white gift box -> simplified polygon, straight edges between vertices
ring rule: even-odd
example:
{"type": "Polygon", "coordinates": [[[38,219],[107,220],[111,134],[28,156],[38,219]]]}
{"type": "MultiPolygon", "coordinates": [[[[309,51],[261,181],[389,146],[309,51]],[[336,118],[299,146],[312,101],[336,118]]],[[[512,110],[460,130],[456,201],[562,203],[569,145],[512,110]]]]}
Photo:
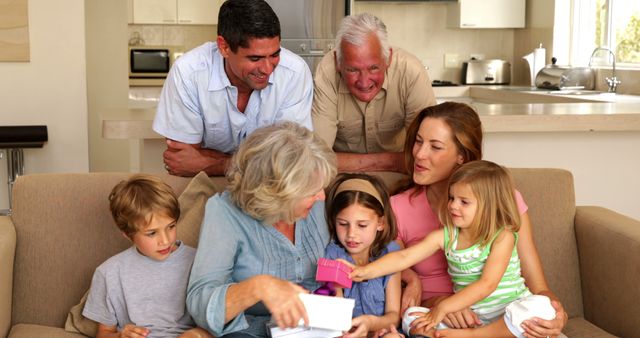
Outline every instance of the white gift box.
{"type": "Polygon", "coordinates": [[[340,336],[351,328],[351,322],[353,310],[355,303],[354,299],[349,299],[311,294],[299,294],[300,297],[306,309],[309,321],[309,326],[305,328],[303,320],[300,322],[298,327],[283,330],[271,323],[269,326],[271,337],[276,338],[286,337],[289,338],[295,337],[314,338],[327,338],[340,336]]]}

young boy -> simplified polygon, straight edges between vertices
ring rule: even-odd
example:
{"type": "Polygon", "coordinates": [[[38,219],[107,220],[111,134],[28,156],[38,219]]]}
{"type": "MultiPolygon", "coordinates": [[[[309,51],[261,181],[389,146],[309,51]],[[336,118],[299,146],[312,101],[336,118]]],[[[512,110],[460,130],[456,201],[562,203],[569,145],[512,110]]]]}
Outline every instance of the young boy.
{"type": "Polygon", "coordinates": [[[212,337],[204,330],[196,327],[187,311],[185,303],[188,279],[195,253],[194,249],[176,240],[176,222],[180,215],[178,200],[170,187],[159,179],[151,175],[139,174],[117,184],[109,194],[110,208],[116,224],[124,236],[134,244],[130,248],[110,258],[98,267],[95,271],[83,315],[99,323],[97,338],[116,337],[212,337]]]}

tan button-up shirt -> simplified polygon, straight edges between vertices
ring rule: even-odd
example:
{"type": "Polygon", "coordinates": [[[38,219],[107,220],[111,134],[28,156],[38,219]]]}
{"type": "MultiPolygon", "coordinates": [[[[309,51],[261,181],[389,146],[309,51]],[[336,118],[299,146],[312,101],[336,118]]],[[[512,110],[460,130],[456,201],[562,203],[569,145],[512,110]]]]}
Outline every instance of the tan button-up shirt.
{"type": "Polygon", "coordinates": [[[312,117],[315,133],[338,152],[372,153],[402,151],[406,135],[406,130],[418,112],[424,108],[436,104],[435,97],[428,74],[419,60],[411,54],[398,48],[394,48],[390,65],[385,74],[385,79],[381,89],[374,99],[367,103],[359,101],[351,95],[346,85],[335,67],[335,55],[333,51],[326,54],[318,65],[314,81],[314,97],[312,109],[312,117]]]}

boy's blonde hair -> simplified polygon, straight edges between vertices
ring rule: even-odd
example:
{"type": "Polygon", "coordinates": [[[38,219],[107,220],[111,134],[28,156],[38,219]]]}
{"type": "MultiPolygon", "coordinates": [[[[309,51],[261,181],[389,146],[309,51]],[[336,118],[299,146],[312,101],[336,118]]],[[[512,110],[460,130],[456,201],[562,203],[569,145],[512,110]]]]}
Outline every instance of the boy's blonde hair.
{"type": "Polygon", "coordinates": [[[114,221],[120,230],[129,237],[131,237],[142,228],[149,224],[154,214],[161,213],[177,221],[180,215],[180,210],[178,200],[174,192],[170,186],[158,178],[154,176],[146,174],[135,174],[128,179],[120,182],[113,188],[109,196],[110,208],[114,221]]]}
{"type": "MultiPolygon", "coordinates": [[[[503,228],[516,232],[520,229],[521,220],[515,197],[514,185],[511,177],[505,168],[492,162],[483,160],[479,160],[464,163],[449,178],[448,190],[455,184],[468,184],[478,202],[476,213],[471,225],[476,231],[474,242],[484,246],[490,243],[498,232],[503,228]]],[[[453,243],[453,223],[446,203],[440,210],[440,220],[449,229],[450,243],[453,243]]]]}

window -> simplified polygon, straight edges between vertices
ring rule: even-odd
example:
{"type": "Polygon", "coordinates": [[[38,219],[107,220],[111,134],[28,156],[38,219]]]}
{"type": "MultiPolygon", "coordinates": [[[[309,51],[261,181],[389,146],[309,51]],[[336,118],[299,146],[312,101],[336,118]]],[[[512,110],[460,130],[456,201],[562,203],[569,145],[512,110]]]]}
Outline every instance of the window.
{"type": "MultiPolygon", "coordinates": [[[[607,47],[616,54],[616,66],[621,66],[627,68],[640,68],[640,1],[636,0],[573,0],[571,40],[571,59],[573,64],[585,64],[584,60],[589,60],[592,51],[598,46],[607,47]]],[[[608,53],[603,52],[594,54],[592,64],[598,66],[610,65],[612,60],[608,53]]]]}

